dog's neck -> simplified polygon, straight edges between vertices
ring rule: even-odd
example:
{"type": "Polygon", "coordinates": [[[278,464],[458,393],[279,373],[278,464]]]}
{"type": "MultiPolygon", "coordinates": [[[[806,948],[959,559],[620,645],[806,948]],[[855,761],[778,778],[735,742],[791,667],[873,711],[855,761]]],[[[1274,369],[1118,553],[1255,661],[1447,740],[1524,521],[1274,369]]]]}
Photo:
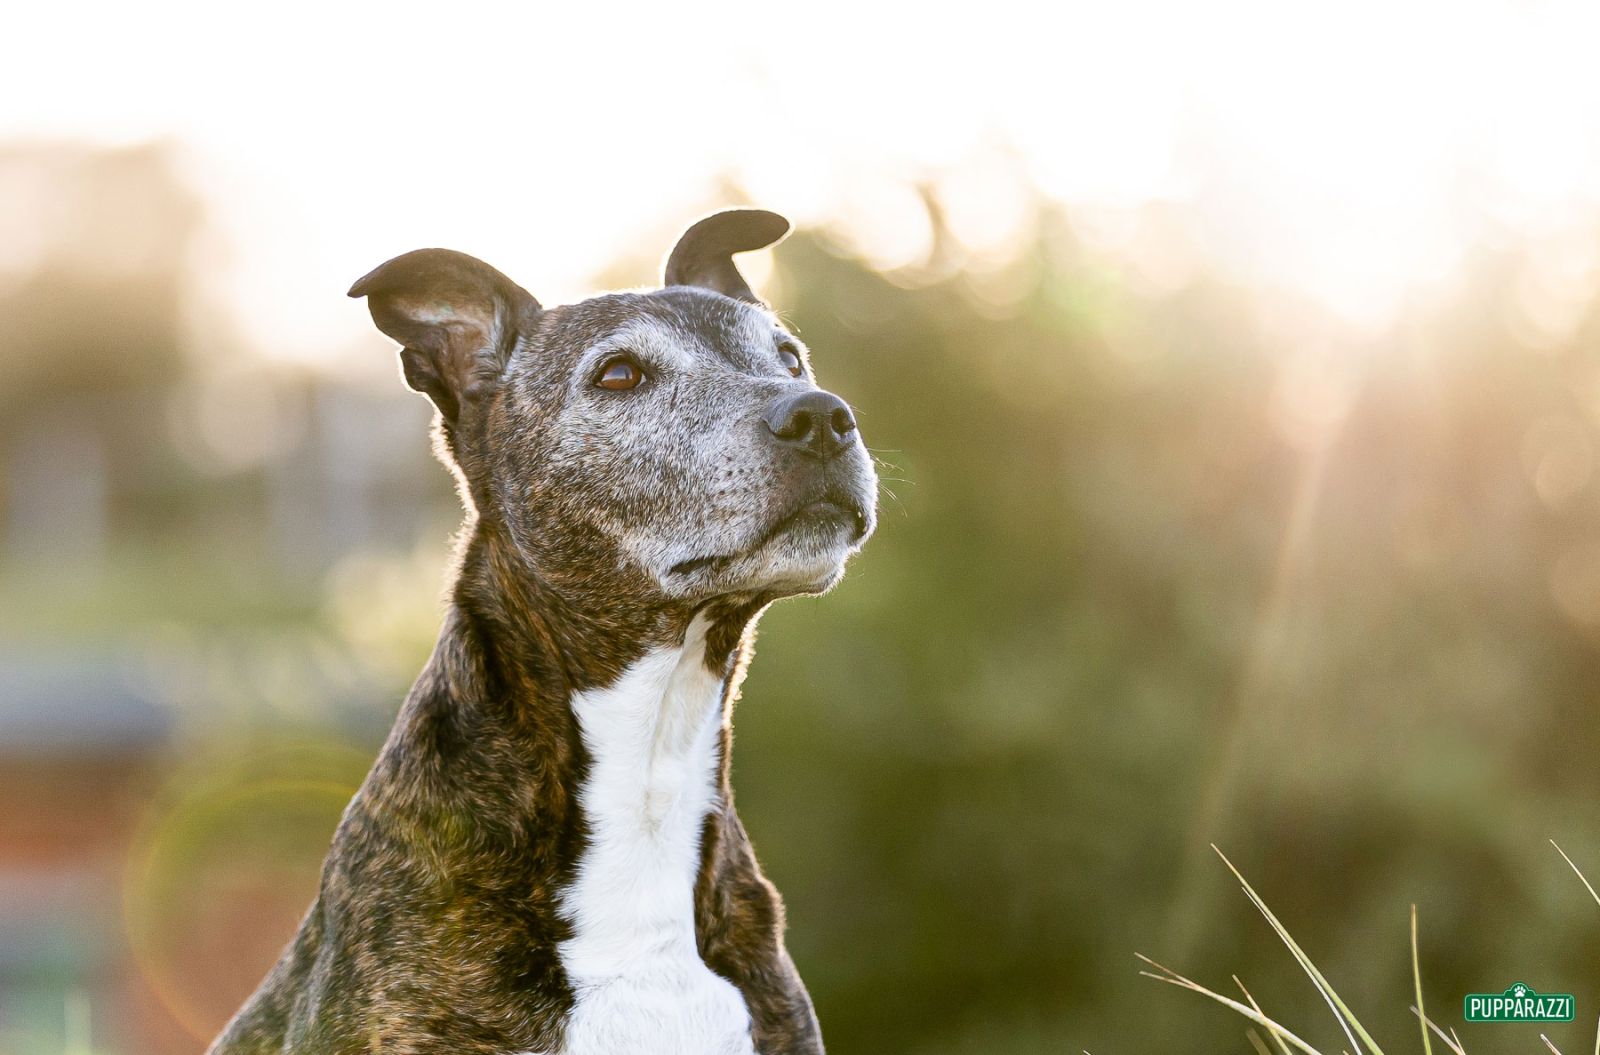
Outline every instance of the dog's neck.
{"type": "Polygon", "coordinates": [[[752,603],[682,607],[598,603],[530,574],[500,537],[479,523],[463,552],[449,612],[432,660],[419,681],[394,734],[401,740],[429,739],[427,751],[387,750],[379,768],[438,756],[438,740],[460,741],[455,769],[399,774],[387,783],[405,790],[426,780],[427,795],[471,799],[473,812],[488,816],[523,815],[528,828],[508,834],[519,840],[532,831],[568,834],[571,852],[561,855],[552,878],[570,880],[580,850],[601,846],[626,809],[658,832],[692,823],[696,837],[710,807],[728,799],[727,723],[749,651],[748,628],[759,609],[752,603]]]}
{"type": "MultiPolygon", "coordinates": [[[[582,605],[531,577],[512,574],[506,552],[479,533],[467,547],[440,643],[396,731],[412,741],[448,727],[465,740],[456,772],[413,773],[388,785],[409,786],[418,779],[449,784],[448,794],[478,817],[521,817],[506,833],[517,844],[543,844],[555,852],[524,858],[536,871],[529,882],[559,896],[545,905],[556,914],[563,967],[572,983],[599,982],[639,968],[642,949],[669,962],[696,963],[696,887],[702,883],[705,856],[717,842],[731,798],[727,758],[732,700],[748,649],[747,637],[729,632],[728,619],[752,620],[754,613],[732,608],[683,615],[669,610],[616,610],[594,618],[582,605]],[[715,643],[719,631],[734,645],[715,643]]],[[[492,832],[481,832],[485,854],[502,859],[508,846],[492,832]]],[[[384,752],[397,760],[437,758],[432,749],[384,752]]]]}

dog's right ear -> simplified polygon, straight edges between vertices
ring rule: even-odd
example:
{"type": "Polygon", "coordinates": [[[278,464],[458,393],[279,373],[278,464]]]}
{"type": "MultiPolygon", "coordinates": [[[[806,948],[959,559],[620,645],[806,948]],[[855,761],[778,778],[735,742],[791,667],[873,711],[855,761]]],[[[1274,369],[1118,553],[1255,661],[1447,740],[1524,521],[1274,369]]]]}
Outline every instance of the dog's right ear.
{"type": "Polygon", "coordinates": [[[386,262],[356,282],[347,294],[354,298],[367,297],[369,309],[378,329],[403,345],[400,355],[407,384],[431,398],[448,425],[456,422],[465,406],[491,391],[506,364],[518,335],[533,324],[541,309],[534,297],[493,267],[469,255],[443,249],[423,249],[407,253],[386,262]]]}

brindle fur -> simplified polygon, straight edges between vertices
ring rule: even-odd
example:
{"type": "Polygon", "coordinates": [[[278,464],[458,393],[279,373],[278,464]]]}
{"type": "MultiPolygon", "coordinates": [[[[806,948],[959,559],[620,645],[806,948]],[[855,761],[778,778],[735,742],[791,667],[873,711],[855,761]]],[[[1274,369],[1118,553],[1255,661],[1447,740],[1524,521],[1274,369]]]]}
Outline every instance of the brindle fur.
{"type": "MultiPolygon", "coordinates": [[[[734,558],[800,494],[847,492],[860,512],[851,550],[870,532],[875,482],[863,449],[822,470],[757,444],[759,409],[798,382],[774,367],[775,342],[794,343],[736,277],[730,253],[770,243],[787,229],[772,213],[719,213],[685,234],[663,291],[608,295],[548,310],[499,273],[468,257],[431,250],[396,259],[356,285],[382,329],[402,341],[405,378],[437,404],[437,449],[457,476],[468,517],[443,630],[384,747],[337,829],[315,901],[286,953],[211,1048],[212,1055],[556,1052],[573,1002],[557,948],[572,932],[557,907],[586,843],[579,793],[589,762],[569,701],[575,692],[606,685],[652,648],[681,643],[695,614],[711,615],[705,663],[725,675],[724,716],[734,705],[760,610],[781,595],[826,589],[838,572],[803,582],[772,562],[734,558]],[[672,388],[630,405],[587,383],[593,348],[645,324],[681,336],[696,358],[674,368],[672,388]],[[716,560],[679,575],[686,540],[716,560]]],[[[695,898],[696,937],[701,959],[745,995],[759,1053],[821,1053],[820,1034],[808,995],[784,946],[782,902],[761,872],[733,804],[727,722],[723,722],[717,800],[705,820],[695,898]]]]}

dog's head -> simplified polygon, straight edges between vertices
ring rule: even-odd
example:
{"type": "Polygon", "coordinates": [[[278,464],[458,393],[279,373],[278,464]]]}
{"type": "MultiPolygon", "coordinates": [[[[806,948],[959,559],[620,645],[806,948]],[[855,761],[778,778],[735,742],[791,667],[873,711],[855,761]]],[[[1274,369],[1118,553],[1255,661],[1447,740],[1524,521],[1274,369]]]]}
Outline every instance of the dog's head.
{"type": "Polygon", "coordinates": [[[449,250],[423,249],[389,261],[356,283],[350,295],[367,297],[378,328],[401,343],[404,378],[436,404],[443,445],[479,512],[503,524],[533,572],[553,583],[594,581],[650,599],[697,602],[723,597],[763,598],[827,590],[874,526],[876,479],[852,412],[842,400],[816,386],[805,346],[759,301],[733,265],[733,254],[772,245],[787,233],[788,221],[768,211],[732,210],[711,215],[688,228],[668,257],[662,290],[608,294],[549,309],[488,264],[449,250]]]}

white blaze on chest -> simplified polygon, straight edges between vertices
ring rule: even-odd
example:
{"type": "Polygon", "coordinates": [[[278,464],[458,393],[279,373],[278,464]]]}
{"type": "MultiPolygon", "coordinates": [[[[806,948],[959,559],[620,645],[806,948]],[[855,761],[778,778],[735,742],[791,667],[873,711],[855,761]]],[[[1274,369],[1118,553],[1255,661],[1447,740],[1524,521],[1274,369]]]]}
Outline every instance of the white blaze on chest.
{"type": "Polygon", "coordinates": [[[710,970],[697,955],[694,922],[694,899],[703,822],[715,799],[723,680],[703,665],[705,624],[697,618],[682,649],[659,649],[638,660],[611,686],[575,694],[572,705],[591,764],[580,798],[589,830],[575,880],[562,896],[562,908],[574,935],[560,946],[560,956],[576,998],[563,1049],[569,1055],[750,1055],[749,1014],[739,990],[710,970]]]}

